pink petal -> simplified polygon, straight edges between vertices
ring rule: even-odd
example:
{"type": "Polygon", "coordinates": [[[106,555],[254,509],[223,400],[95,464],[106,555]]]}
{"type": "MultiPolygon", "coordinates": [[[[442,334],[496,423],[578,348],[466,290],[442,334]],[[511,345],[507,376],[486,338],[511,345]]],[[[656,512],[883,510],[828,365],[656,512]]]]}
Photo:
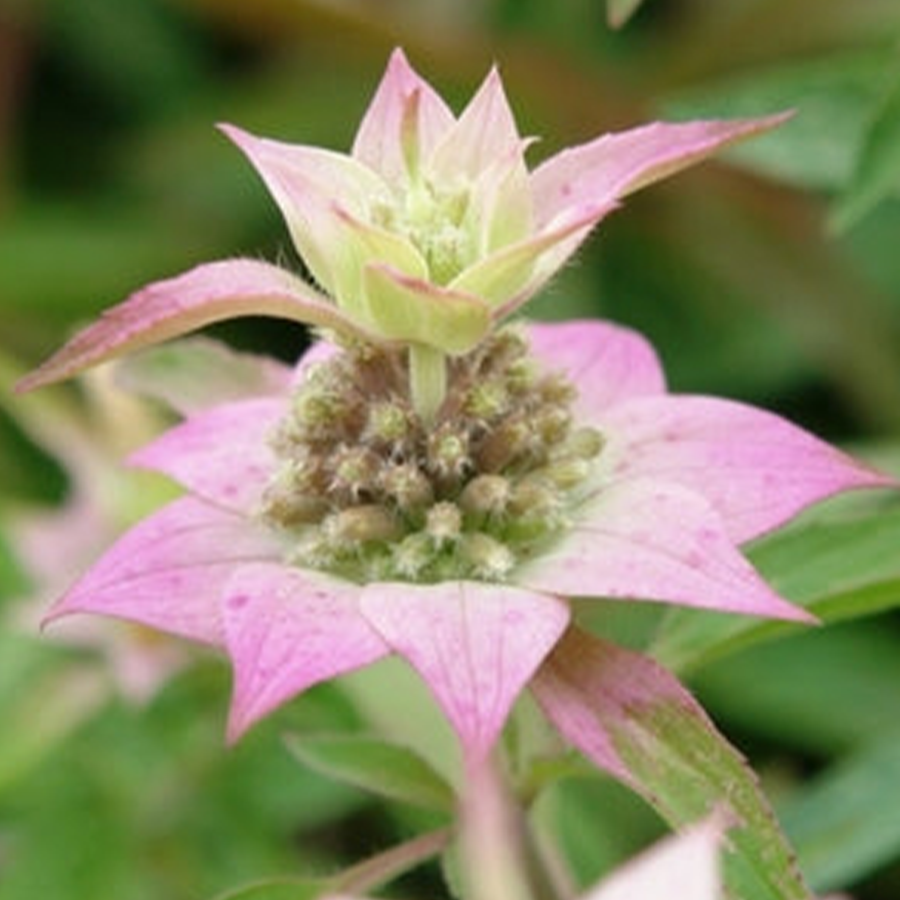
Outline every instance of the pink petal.
{"type": "Polygon", "coordinates": [[[389,201],[391,191],[379,176],[351,157],[322,149],[258,138],[233,126],[221,126],[223,130],[246,155],[257,170],[283,213],[298,251],[316,279],[341,305],[352,309],[360,290],[361,268],[369,261],[388,260],[412,275],[425,276],[427,265],[413,245],[400,235],[366,224],[370,218],[370,204],[389,201]]]}
{"type": "Polygon", "coordinates": [[[569,620],[568,608],[559,600],[510,587],[469,582],[446,582],[427,586],[404,584],[374,584],[367,587],[362,600],[362,612],[392,648],[407,659],[428,684],[461,739],[468,765],[474,766],[482,761],[493,745],[517,696],[559,637],[569,620]]]}
{"type": "Polygon", "coordinates": [[[654,349],[644,337],[631,329],[599,321],[585,320],[554,324],[531,324],[527,329],[532,351],[548,371],[561,370],[577,388],[579,393],[574,410],[579,419],[598,425],[603,421],[602,416],[613,405],[635,397],[663,394],[666,389],[664,373],[654,349]]]}
{"type": "Polygon", "coordinates": [[[517,156],[521,158],[524,144],[518,132],[498,71],[492,69],[453,127],[448,130],[427,167],[438,178],[459,178],[462,174],[474,179],[499,161],[517,156]]]}
{"type": "Polygon", "coordinates": [[[260,718],[312,685],[371,663],[387,654],[389,649],[358,611],[361,587],[321,574],[276,564],[247,565],[234,574],[224,593],[223,613],[228,651],[234,665],[234,686],[228,733],[232,741],[260,718]]]}
{"type": "Polygon", "coordinates": [[[130,530],[63,596],[50,613],[48,620],[80,611],[118,617],[199,641],[219,645],[223,639],[219,605],[223,587],[235,570],[248,562],[274,558],[279,551],[274,542],[263,530],[254,527],[243,519],[190,498],[184,498],[171,503],[130,530]]]}
{"type": "Polygon", "coordinates": [[[697,396],[642,397],[615,408],[596,420],[609,440],[604,452],[614,463],[614,477],[647,476],[684,485],[707,499],[721,515],[729,538],[739,544],[777,527],[814,502],[851,488],[887,486],[896,482],[861,465],[829,445],[777,415],[736,402],[697,396]]]}
{"type": "Polygon", "coordinates": [[[688,900],[716,900],[720,897],[721,885],[719,859],[724,834],[722,817],[713,816],[679,835],[667,838],[618,869],[601,884],[584,896],[581,900],[669,900],[676,897],[688,900]]]}
{"type": "Polygon", "coordinates": [[[287,413],[288,405],[286,399],[248,400],[222,405],[196,415],[176,426],[131,456],[129,463],[163,473],[203,499],[231,510],[249,515],[256,511],[263,490],[275,470],[276,460],[269,446],[268,438],[276,425],[287,413]]]}
{"type": "Polygon", "coordinates": [[[685,123],[655,123],[619,133],[604,135],[588,143],[565,150],[542,163],[533,173],[532,182],[539,229],[575,204],[604,203],[624,196],[701,161],[721,148],[772,129],[785,121],[788,116],[781,114],[764,118],[724,121],[714,120],[685,123]]]}
{"type": "Polygon", "coordinates": [[[581,210],[581,216],[534,236],[504,247],[480,260],[466,269],[451,282],[450,288],[482,296],[496,310],[495,318],[504,318],[528,300],[541,285],[547,281],[606,210],[581,210]]]}
{"type": "Polygon", "coordinates": [[[202,265],[173,278],[151,284],[134,294],[124,302],[106,311],[100,319],[80,332],[52,357],[18,384],[17,390],[28,390],[72,376],[81,370],[110,358],[169,339],[217,321],[248,315],[269,315],[317,325],[355,334],[364,339],[377,340],[346,318],[342,312],[298,278],[275,266],[251,260],[233,260],[202,265]]]}
{"type": "Polygon", "coordinates": [[[515,582],[524,588],[566,595],[657,601],[703,608],[800,621],[814,621],[809,614],[775,594],[738,551],[726,533],[722,521],[701,496],[678,485],[652,479],[636,479],[603,487],[576,512],[572,530],[534,559],[515,570],[515,582]]]}
{"type": "Polygon", "coordinates": [[[392,54],[385,74],[367,110],[356,136],[352,151],[353,157],[380,174],[389,184],[403,183],[408,179],[402,133],[407,119],[410,103],[416,103],[416,132],[414,139],[419,157],[427,158],[442,137],[453,124],[454,116],[441,98],[410,66],[402,50],[396,49],[392,54]]]}

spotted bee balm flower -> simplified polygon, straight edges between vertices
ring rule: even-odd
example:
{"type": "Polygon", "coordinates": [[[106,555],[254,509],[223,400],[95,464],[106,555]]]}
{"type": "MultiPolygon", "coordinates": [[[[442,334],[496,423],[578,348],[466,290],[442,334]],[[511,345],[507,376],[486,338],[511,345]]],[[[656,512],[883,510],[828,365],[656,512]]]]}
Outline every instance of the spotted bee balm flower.
{"type": "MultiPolygon", "coordinates": [[[[129,619],[225,649],[234,665],[231,737],[315,683],[400,653],[424,678],[458,734],[470,765],[487,755],[519,694],[529,683],[548,717],[602,766],[622,770],[614,748],[583,721],[570,690],[573,680],[606,685],[601,669],[630,666],[628,654],[577,629],[568,598],[589,596],[652,601],[787,619],[810,618],[770,589],[737,547],[783,523],[809,504],[843,490],[886,484],[886,480],[779,417],[736,402],[668,393],[653,348],[633,331],[597,321],[542,325],[504,322],[543,285],[622,196],[779,123],[783,118],[648,125],[566,150],[530,170],[499,79],[493,71],[458,119],[397,51],[359,129],[350,155],[261,139],[229,126],[224,129],[252,161],[279,205],[315,285],[277,266],[244,259],[211,263],[143,289],[92,324],[22,383],[28,389],[72,374],[84,367],[224,318],[253,313],[285,317],[318,326],[326,337],[262,393],[195,412],[134,456],[133,463],[168,474],[189,492],[128,532],[58,603],[52,616],[88,611],[129,619]]],[[[653,672],[645,673],[627,689],[653,691],[653,672]]]]}

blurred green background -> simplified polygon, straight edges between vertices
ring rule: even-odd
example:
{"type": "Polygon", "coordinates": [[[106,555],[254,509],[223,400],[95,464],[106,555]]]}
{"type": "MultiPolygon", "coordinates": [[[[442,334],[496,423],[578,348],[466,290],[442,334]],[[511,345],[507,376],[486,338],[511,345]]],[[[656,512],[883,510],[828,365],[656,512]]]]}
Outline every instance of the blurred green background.
{"type": "MultiPolygon", "coordinates": [[[[4,0],[0,10],[0,565],[0,900],[185,900],[212,896],[237,883],[277,873],[327,870],[416,832],[424,815],[326,781],[292,759],[280,736],[286,730],[363,729],[372,723],[372,683],[319,687],[228,751],[221,746],[228,687],[224,664],[190,650],[115,630],[74,642],[36,632],[39,609],[90,554],[68,538],[89,530],[98,548],[165,489],[116,470],[123,448],[158,425],[158,411],[129,405],[100,383],[14,398],[10,384],[85,321],[141,285],[206,260],[238,254],[293,263],[286,229],[254,173],[212,125],[224,120],[282,140],[346,149],[393,46],[402,44],[414,64],[458,109],[496,61],[523,132],[539,136],[532,160],[599,133],[652,119],[762,114],[792,107],[797,116],[778,132],[627,201],[530,310],[534,317],[604,316],[636,326],[656,343],[675,390],[725,395],[766,406],[900,474],[900,7],[896,0],[646,0],[624,26],[612,29],[600,0],[4,0]],[[122,646],[148,662],[152,687],[122,692],[122,646]]],[[[900,525],[897,504],[882,497],[843,507],[753,557],[790,596],[831,598],[834,623],[811,633],[758,634],[778,640],[716,644],[716,652],[693,652],[692,619],[658,652],[687,678],[723,728],[759,768],[817,889],[850,889],[859,900],[895,900],[900,894],[900,632],[893,609],[900,599],[900,525]]],[[[661,830],[641,803],[605,781],[578,779],[555,789],[538,812],[562,835],[572,870],[586,883],[661,830]]],[[[246,319],[211,331],[236,345],[292,359],[307,340],[301,328],[246,319]]],[[[407,884],[407,896],[440,896],[433,870],[407,884]]]]}

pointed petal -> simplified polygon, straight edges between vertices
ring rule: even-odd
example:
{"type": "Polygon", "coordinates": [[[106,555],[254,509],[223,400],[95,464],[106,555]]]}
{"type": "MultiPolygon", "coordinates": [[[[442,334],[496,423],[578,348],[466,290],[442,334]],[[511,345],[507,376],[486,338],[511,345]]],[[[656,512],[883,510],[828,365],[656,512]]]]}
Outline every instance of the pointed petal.
{"type": "Polygon", "coordinates": [[[338,303],[354,312],[360,288],[361,269],[369,261],[388,262],[414,276],[425,276],[428,266],[413,245],[405,237],[365,224],[371,217],[371,207],[381,203],[390,203],[390,190],[379,176],[351,157],[319,148],[294,145],[256,137],[233,126],[221,127],[245,154],[257,170],[282,212],[298,251],[316,279],[338,303]]]}
{"type": "Polygon", "coordinates": [[[299,279],[279,267],[251,260],[234,260],[201,265],[173,278],[153,283],[134,294],[124,302],[106,311],[100,319],[80,332],[46,362],[19,383],[17,390],[28,390],[72,376],[83,369],[103,361],[180,335],[218,321],[248,315],[268,315],[331,328],[377,342],[377,338],[352,322],[330,302],[299,279]]]}
{"type": "Polygon", "coordinates": [[[386,655],[389,649],[358,611],[360,586],[320,574],[279,564],[243,566],[229,582],[224,593],[223,614],[228,651],[234,665],[234,686],[228,731],[229,739],[235,740],[255,722],[278,706],[315,684],[366,665],[386,655]]]}
{"type": "MultiPolygon", "coordinates": [[[[649,657],[624,649],[571,627],[533,679],[532,690],[543,710],[562,735],[600,767],[642,795],[646,801],[672,825],[679,828],[714,810],[729,827],[729,858],[724,868],[727,896],[811,900],[792,850],[784,837],[753,772],[740,755],[716,729],[703,710],[677,679],[649,657]]],[[[683,896],[676,891],[666,891],[664,897],[683,896]]],[[[640,900],[651,900],[655,895],[643,895],[640,900]]]]}
{"type": "Polygon", "coordinates": [[[701,161],[723,147],[768,131],[786,120],[789,115],[782,114],[757,119],[713,120],[684,123],[655,123],[619,133],[604,135],[588,143],[565,150],[542,163],[532,174],[535,208],[539,228],[575,204],[604,203],[624,196],[701,161]]]}
{"type": "Polygon", "coordinates": [[[165,474],[202,499],[236,512],[251,516],[257,509],[263,490],[276,469],[276,460],[268,442],[271,432],[287,410],[287,401],[282,399],[261,399],[225,404],[198,414],[171,429],[148,445],[131,455],[129,463],[165,474]]]}
{"type": "Polygon", "coordinates": [[[271,559],[278,553],[278,547],[264,531],[241,518],[189,498],[171,503],[130,530],[64,595],[51,611],[48,620],[78,612],[88,612],[122,618],[195,640],[218,645],[223,639],[219,608],[222,589],[235,570],[249,561],[271,559]]]}
{"type": "Polygon", "coordinates": [[[160,400],[184,417],[219,404],[264,395],[283,396],[290,390],[292,369],[271,358],[233,350],[221,342],[203,337],[194,337],[175,341],[165,346],[148,349],[120,361],[115,368],[115,382],[130,392],[160,400]]]}
{"type": "Polygon", "coordinates": [[[476,93],[452,128],[448,130],[427,166],[429,173],[437,179],[458,178],[462,175],[474,179],[501,160],[517,155],[521,160],[523,145],[498,72],[495,67],[489,73],[476,93]]]}
{"type": "Polygon", "coordinates": [[[534,292],[550,278],[605,211],[591,210],[580,211],[579,216],[537,235],[502,248],[466,269],[451,282],[450,288],[481,296],[496,310],[495,318],[504,318],[533,296],[534,292]]]}
{"type": "Polygon", "coordinates": [[[410,277],[388,265],[368,265],[364,273],[365,295],[365,320],[369,327],[391,340],[420,343],[437,348],[448,354],[457,355],[469,352],[486,336],[491,326],[490,312],[486,304],[478,297],[456,290],[441,287],[424,280],[410,277]]]}
{"type": "Polygon", "coordinates": [[[515,583],[525,588],[571,596],[587,596],[657,601],[710,609],[802,621],[815,621],[808,613],[784,600],[770,589],[727,537],[722,521],[701,496],[678,485],[651,479],[636,479],[603,487],[575,513],[571,530],[540,555],[514,572],[515,583]]]}
{"type": "Polygon", "coordinates": [[[386,72],[367,110],[354,141],[352,156],[382,176],[387,183],[406,182],[407,172],[402,134],[410,103],[415,103],[417,107],[415,119],[416,131],[417,157],[428,158],[442,137],[454,123],[454,116],[439,95],[410,66],[402,50],[396,49],[391,56],[386,72]]]}
{"type": "Polygon", "coordinates": [[[618,869],[600,885],[584,896],[581,900],[668,900],[672,897],[682,897],[688,900],[716,900],[720,897],[721,887],[719,858],[724,832],[721,817],[713,816],[680,835],[666,839],[618,869]]]}
{"type": "Polygon", "coordinates": [[[730,539],[739,544],[780,526],[810,504],[847,489],[897,485],[895,481],[860,464],[829,445],[777,415],[733,401],[697,396],[644,397],[609,411],[601,422],[608,441],[603,453],[614,462],[614,477],[647,476],[684,485],[707,499],[720,514],[730,539]]]}
{"type": "Polygon", "coordinates": [[[601,426],[604,412],[616,404],[635,397],[664,394],[666,389],[665,377],[655,350],[643,336],[629,328],[589,319],[558,324],[530,324],[527,329],[532,351],[547,371],[561,370],[579,390],[574,410],[577,419],[601,426]]]}
{"type": "Polygon", "coordinates": [[[477,765],[491,749],[517,696],[565,628],[570,615],[565,604],[557,599],[500,585],[465,582],[448,582],[425,586],[405,584],[373,584],[365,589],[361,611],[394,650],[404,656],[428,684],[460,738],[468,764],[477,765]]]}

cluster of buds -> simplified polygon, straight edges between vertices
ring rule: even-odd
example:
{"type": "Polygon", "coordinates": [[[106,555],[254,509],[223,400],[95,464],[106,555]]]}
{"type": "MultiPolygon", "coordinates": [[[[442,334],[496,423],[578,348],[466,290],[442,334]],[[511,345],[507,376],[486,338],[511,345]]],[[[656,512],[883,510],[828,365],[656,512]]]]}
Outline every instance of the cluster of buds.
{"type": "Polygon", "coordinates": [[[542,372],[531,357],[522,330],[508,326],[497,331],[475,351],[452,361],[448,393],[432,424],[424,423],[411,404],[406,358],[397,352],[354,345],[313,366],[293,397],[289,413],[273,435],[273,448],[280,463],[263,496],[262,518],[288,537],[291,558],[298,564],[364,583],[374,578],[428,582],[459,578],[500,581],[565,528],[571,512],[589,489],[594,462],[602,448],[602,437],[595,429],[574,426],[570,407],[577,393],[561,374],[542,372]]]}

